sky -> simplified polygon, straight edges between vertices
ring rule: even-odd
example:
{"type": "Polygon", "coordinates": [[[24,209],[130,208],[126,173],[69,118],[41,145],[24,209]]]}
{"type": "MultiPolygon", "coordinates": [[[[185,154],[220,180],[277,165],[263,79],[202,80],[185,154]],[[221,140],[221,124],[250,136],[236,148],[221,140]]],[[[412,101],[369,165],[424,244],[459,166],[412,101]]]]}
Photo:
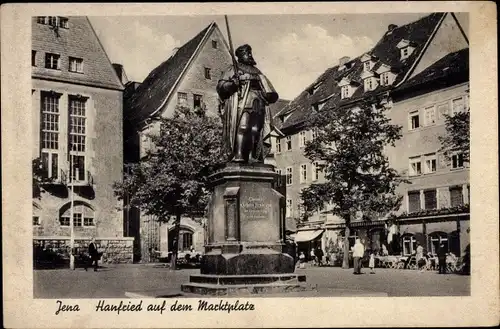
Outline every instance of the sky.
{"type": "MultiPolygon", "coordinates": [[[[369,50],[383,36],[389,24],[404,25],[429,14],[421,13],[402,14],[393,14],[266,15],[233,15],[228,17],[234,48],[246,43],[251,45],[258,68],[269,78],[282,99],[292,100],[328,68],[336,65],[340,57],[347,56],[353,58],[369,50]]],[[[226,38],[227,34],[224,16],[111,16],[89,17],[92,24],[111,61],[123,65],[129,80],[142,82],[149,73],[171,55],[173,49],[183,45],[211,23],[215,21],[226,38]]],[[[468,13],[458,13],[457,18],[468,35],[468,13]]]]}

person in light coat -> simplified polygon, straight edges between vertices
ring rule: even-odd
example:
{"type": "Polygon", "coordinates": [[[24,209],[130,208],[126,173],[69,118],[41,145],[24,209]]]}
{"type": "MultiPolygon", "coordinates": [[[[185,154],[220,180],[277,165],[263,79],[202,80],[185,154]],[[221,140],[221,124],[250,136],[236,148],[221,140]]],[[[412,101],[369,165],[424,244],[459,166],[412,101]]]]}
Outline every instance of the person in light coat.
{"type": "Polygon", "coordinates": [[[375,274],[374,268],[375,266],[375,255],[372,250],[371,254],[370,252],[369,266],[370,270],[370,274],[375,274]]]}
{"type": "Polygon", "coordinates": [[[354,247],[353,248],[354,270],[354,274],[361,274],[361,261],[364,255],[365,248],[360,239],[358,238],[355,243],[354,247]]]}

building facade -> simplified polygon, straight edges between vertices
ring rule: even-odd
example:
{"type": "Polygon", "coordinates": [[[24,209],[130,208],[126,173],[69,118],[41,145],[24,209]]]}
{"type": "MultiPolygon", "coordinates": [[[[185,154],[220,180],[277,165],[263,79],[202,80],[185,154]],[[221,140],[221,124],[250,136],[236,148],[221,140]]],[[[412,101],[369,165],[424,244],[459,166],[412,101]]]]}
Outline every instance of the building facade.
{"type": "MultiPolygon", "coordinates": [[[[218,96],[216,92],[216,85],[223,72],[232,66],[229,48],[217,24],[213,22],[181,47],[173,51],[171,57],[154,69],[142,83],[131,82],[127,85],[125,101],[125,116],[124,120],[125,134],[125,153],[126,162],[131,163],[138,162],[153,146],[147,135],[159,133],[159,124],[157,118],[172,116],[177,106],[187,106],[193,109],[198,108],[204,108],[209,115],[218,115],[218,96]]],[[[152,216],[143,215],[134,207],[128,214],[131,230],[140,244],[136,246],[137,254],[137,260],[146,261],[156,260],[154,256],[167,257],[172,247],[173,226],[169,223],[162,223],[152,216]]],[[[198,219],[182,218],[181,223],[179,247],[180,252],[187,251],[192,247],[198,252],[203,251],[204,241],[204,219],[198,219]]]]}
{"type": "Polygon", "coordinates": [[[121,180],[123,159],[122,142],[122,101],[123,87],[87,17],[40,16],[32,18],[32,70],[33,158],[40,161],[40,170],[46,181],[39,189],[34,189],[33,210],[33,237],[34,245],[67,255],[71,233],[70,220],[71,208],[73,204],[73,214],[75,247],[85,248],[90,239],[94,238],[103,252],[103,262],[132,262],[132,239],[124,237],[121,204],[113,194],[113,183],[121,180]]]}
{"type": "Polygon", "coordinates": [[[458,154],[446,163],[439,153],[440,145],[438,137],[445,134],[444,113],[450,114],[468,109],[468,39],[453,13],[434,13],[414,22],[399,27],[391,24],[374,48],[354,59],[343,57],[336,66],[329,68],[304,91],[278,114],[285,137],[275,141],[274,150],[278,170],[287,182],[287,217],[296,219],[298,227],[295,237],[299,250],[308,253],[311,248],[320,247],[325,251],[342,243],[345,225],[342,219],[329,213],[329,205],[315,215],[305,219],[301,207],[300,191],[314,182],[322,182],[324,178],[316,163],[312,163],[303,154],[305,143],[313,138],[313,132],[307,130],[306,123],[308,115],[327,110],[348,110],[356,108],[357,103],[376,96],[386,108],[392,123],[402,126],[403,137],[394,148],[385,148],[390,164],[412,183],[401,185],[397,192],[404,197],[402,208],[389,218],[373,218],[369,221],[363,220],[361,215],[351,223],[349,243],[353,244],[356,237],[362,237],[368,249],[379,250],[384,243],[391,253],[408,255],[413,252],[418,241],[430,252],[435,252],[436,241],[448,241],[449,250],[459,255],[469,242],[467,230],[469,224],[468,197],[468,170],[458,154]],[[409,171],[417,167],[416,163],[420,163],[420,170],[428,170],[417,174],[409,171]],[[414,125],[425,122],[425,127],[414,125]]]}
{"type": "Polygon", "coordinates": [[[438,137],[446,135],[445,115],[453,115],[460,112],[469,111],[468,47],[445,56],[404,83],[392,94],[394,105],[388,114],[394,124],[402,126],[402,137],[393,148],[388,148],[387,153],[392,167],[405,175],[411,184],[402,184],[397,191],[403,198],[403,203],[398,217],[398,232],[401,237],[401,251],[404,256],[414,253],[418,242],[428,251],[435,254],[440,242],[444,242],[455,255],[460,255],[470,241],[468,235],[470,220],[468,204],[470,200],[469,164],[461,153],[456,153],[447,158],[440,150],[442,146],[438,137]]]}

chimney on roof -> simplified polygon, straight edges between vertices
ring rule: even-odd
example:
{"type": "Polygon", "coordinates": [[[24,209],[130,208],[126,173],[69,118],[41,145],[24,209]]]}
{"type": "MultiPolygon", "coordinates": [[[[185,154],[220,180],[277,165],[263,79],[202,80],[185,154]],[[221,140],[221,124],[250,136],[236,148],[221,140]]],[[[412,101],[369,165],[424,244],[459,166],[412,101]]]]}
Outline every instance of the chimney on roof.
{"type": "Polygon", "coordinates": [[[128,81],[128,79],[123,68],[123,65],[115,63],[112,63],[112,65],[118,77],[124,86],[128,81]]]}
{"type": "Polygon", "coordinates": [[[343,66],[344,65],[348,62],[350,61],[350,57],[346,56],[342,57],[339,60],[339,66],[343,66]]]}
{"type": "Polygon", "coordinates": [[[390,24],[389,26],[388,24],[388,28],[387,31],[390,32],[398,27],[396,24],[390,24]]]}

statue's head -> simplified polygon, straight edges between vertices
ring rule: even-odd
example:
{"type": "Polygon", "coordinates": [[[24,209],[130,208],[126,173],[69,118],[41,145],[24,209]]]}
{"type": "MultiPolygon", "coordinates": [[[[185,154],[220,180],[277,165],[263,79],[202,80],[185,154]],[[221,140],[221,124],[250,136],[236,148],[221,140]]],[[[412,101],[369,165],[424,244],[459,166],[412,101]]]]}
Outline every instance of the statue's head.
{"type": "Polygon", "coordinates": [[[256,65],[256,63],[253,57],[252,53],[252,49],[250,45],[246,44],[244,44],[236,49],[235,52],[236,57],[238,58],[238,62],[241,63],[249,65],[256,65]]]}

